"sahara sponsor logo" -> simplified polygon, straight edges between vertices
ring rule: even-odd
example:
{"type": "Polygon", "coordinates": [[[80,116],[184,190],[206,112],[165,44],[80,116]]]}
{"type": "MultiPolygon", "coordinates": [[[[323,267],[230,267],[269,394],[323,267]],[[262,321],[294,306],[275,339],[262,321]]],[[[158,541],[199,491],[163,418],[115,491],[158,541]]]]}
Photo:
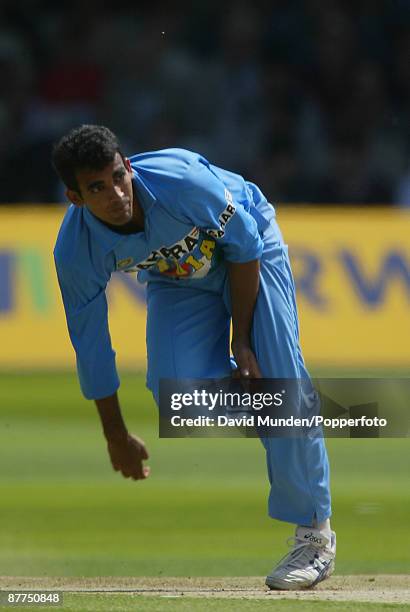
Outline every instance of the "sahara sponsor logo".
{"type": "Polygon", "coordinates": [[[148,258],[134,266],[133,270],[147,270],[155,266],[159,266],[159,262],[163,261],[164,262],[169,259],[178,261],[182,256],[192,252],[198,244],[199,240],[199,229],[195,227],[179,241],[169,246],[164,246],[151,252],[148,258]]]}
{"type": "Polygon", "coordinates": [[[219,229],[207,229],[206,232],[209,235],[217,239],[222,238],[225,234],[225,228],[227,224],[235,213],[236,209],[235,205],[233,204],[233,200],[231,192],[225,188],[225,198],[227,205],[220,215],[218,220],[219,222],[219,229]]]}
{"type": "MultiPolygon", "coordinates": [[[[151,252],[148,258],[137,264],[123,271],[127,272],[144,271],[152,269],[171,278],[186,278],[194,276],[198,278],[206,276],[211,267],[212,259],[216,244],[215,240],[211,240],[202,236],[199,229],[194,227],[187,235],[177,242],[171,245],[162,247],[151,252]]],[[[123,262],[119,262],[117,268],[123,262]]]]}
{"type": "MultiPolygon", "coordinates": [[[[202,237],[199,228],[195,227],[180,240],[171,245],[161,247],[151,252],[148,258],[132,266],[133,258],[127,258],[118,262],[117,269],[128,273],[133,272],[154,269],[160,273],[173,278],[185,278],[194,276],[198,278],[206,276],[211,267],[213,253],[216,245],[215,241],[202,237]]],[[[236,210],[231,192],[225,188],[224,194],[227,205],[218,217],[219,229],[203,229],[207,237],[218,239],[225,235],[225,227],[235,213],[236,210]]]]}

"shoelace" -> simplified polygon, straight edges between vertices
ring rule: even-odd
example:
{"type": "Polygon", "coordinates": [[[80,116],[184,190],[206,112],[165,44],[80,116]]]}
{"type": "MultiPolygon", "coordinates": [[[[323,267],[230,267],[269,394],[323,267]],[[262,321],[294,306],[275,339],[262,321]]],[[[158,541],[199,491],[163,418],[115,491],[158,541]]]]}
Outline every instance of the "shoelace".
{"type": "Polygon", "coordinates": [[[287,559],[287,563],[291,569],[292,567],[298,570],[301,566],[300,562],[302,561],[303,565],[308,563],[317,569],[321,569],[323,565],[319,559],[318,549],[310,543],[296,537],[289,537],[287,541],[288,546],[293,546],[292,550],[286,555],[283,558],[279,563],[281,566],[287,559]]]}

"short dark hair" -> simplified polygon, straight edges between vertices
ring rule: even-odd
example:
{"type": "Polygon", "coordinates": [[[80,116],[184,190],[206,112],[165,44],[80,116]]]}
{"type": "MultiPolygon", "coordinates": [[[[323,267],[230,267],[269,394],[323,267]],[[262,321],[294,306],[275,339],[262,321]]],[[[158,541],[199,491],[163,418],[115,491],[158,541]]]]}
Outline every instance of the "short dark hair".
{"type": "Polygon", "coordinates": [[[123,157],[117,137],[106,126],[92,125],[82,125],[73,129],[59,140],[53,147],[52,156],[52,163],[54,168],[61,179],[68,188],[77,191],[79,190],[76,174],[77,171],[85,169],[96,170],[101,170],[112,162],[117,152],[123,157]]]}

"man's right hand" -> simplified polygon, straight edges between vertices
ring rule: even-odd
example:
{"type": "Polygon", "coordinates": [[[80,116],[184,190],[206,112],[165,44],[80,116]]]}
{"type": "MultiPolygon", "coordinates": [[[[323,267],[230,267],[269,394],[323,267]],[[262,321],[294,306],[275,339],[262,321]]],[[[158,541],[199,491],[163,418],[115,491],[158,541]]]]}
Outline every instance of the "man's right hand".
{"type": "Polygon", "coordinates": [[[112,465],[115,471],[120,471],[125,478],[131,478],[135,480],[144,479],[148,477],[150,473],[150,468],[143,465],[143,461],[148,459],[149,455],[144,442],[139,438],[128,433],[123,436],[117,436],[109,437],[107,441],[107,445],[112,465]]]}
{"type": "Polygon", "coordinates": [[[122,417],[117,393],[116,392],[110,396],[95,400],[96,405],[100,416],[105,436],[112,465],[115,471],[120,471],[125,478],[131,478],[135,480],[144,479],[148,477],[150,472],[150,468],[143,465],[143,461],[149,458],[145,443],[139,438],[128,433],[127,429],[122,417]]]}

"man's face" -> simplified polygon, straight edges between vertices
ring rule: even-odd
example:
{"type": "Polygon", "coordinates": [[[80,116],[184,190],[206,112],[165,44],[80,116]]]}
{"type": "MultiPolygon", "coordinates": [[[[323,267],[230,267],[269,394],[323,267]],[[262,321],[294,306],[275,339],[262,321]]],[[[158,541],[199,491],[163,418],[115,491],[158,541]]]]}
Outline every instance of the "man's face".
{"type": "Polygon", "coordinates": [[[113,161],[101,170],[82,170],[76,173],[77,182],[79,187],[79,191],[67,190],[67,196],[77,206],[85,205],[99,219],[114,226],[121,226],[132,220],[133,212],[132,172],[129,160],[123,160],[120,154],[116,153],[113,161]]]}

